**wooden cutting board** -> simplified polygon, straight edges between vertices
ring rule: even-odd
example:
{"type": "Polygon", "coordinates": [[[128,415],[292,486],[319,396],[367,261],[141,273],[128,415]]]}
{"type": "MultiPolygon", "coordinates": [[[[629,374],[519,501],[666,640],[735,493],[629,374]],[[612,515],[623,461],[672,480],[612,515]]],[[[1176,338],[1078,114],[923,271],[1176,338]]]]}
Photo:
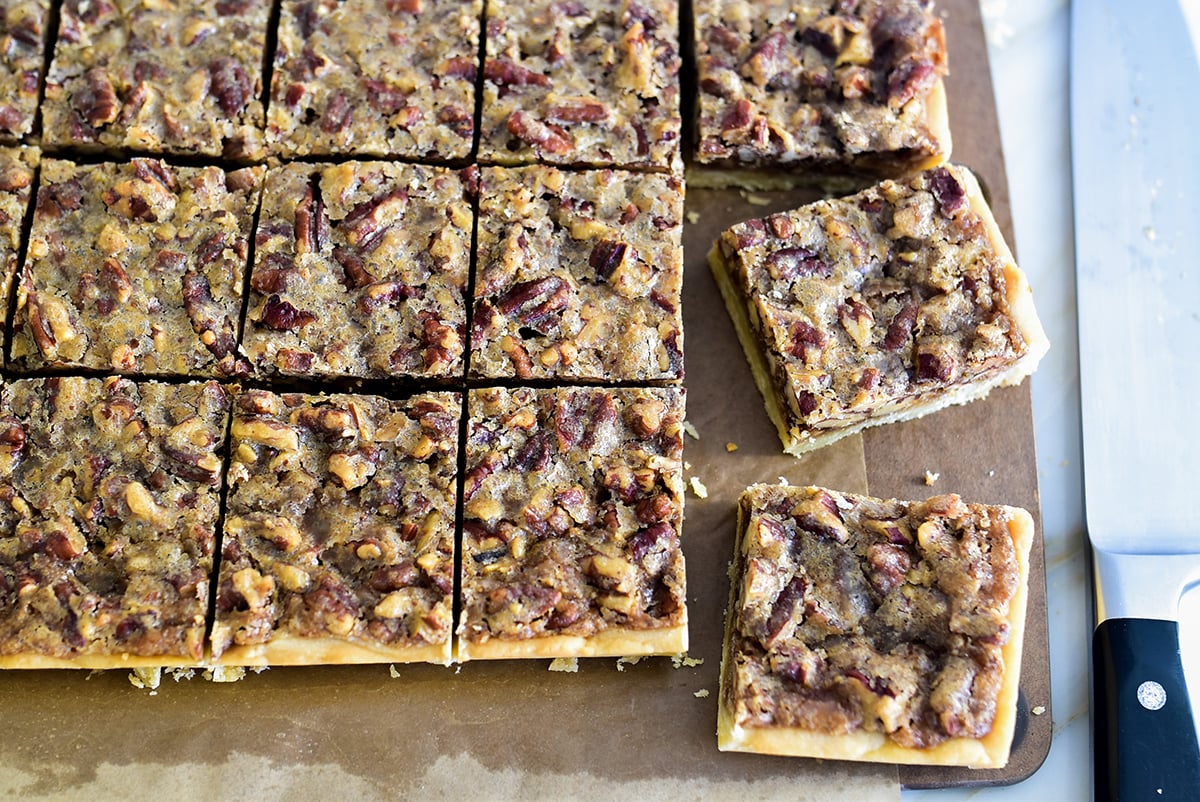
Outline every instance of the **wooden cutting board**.
{"type": "MultiPolygon", "coordinates": [[[[793,483],[823,483],[842,490],[913,499],[951,490],[971,500],[1024,506],[1040,519],[1029,385],[996,392],[989,399],[914,422],[877,429],[798,460],[783,455],[704,260],[711,241],[728,224],[804,201],[804,194],[744,196],[737,192],[690,192],[685,237],[685,321],[689,418],[701,437],[685,441],[686,477],[697,476],[709,490],[705,500],[689,494],[683,542],[688,565],[691,660],[648,659],[628,666],[611,659],[582,660],[578,673],[550,673],[546,661],[466,664],[460,667],[378,666],[273,669],[230,685],[166,679],[156,693],[132,688],[125,672],[6,672],[0,679],[0,795],[115,796],[182,784],[203,796],[275,799],[338,795],[343,798],[619,798],[771,798],[866,799],[873,791],[894,799],[898,772],[892,767],[719,753],[715,741],[717,681],[737,495],[748,483],[786,478],[793,483]],[[941,475],[934,487],[925,486],[925,470],[941,475]]],[[[953,72],[948,82],[955,160],[978,172],[1005,235],[1011,239],[1011,215],[982,23],[975,0],[942,0],[953,72]]],[[[1036,771],[1050,749],[1051,725],[1043,548],[1040,533],[1034,547],[1018,729],[1011,763],[1000,771],[901,767],[897,779],[908,788],[1012,783],[1036,771]]]]}

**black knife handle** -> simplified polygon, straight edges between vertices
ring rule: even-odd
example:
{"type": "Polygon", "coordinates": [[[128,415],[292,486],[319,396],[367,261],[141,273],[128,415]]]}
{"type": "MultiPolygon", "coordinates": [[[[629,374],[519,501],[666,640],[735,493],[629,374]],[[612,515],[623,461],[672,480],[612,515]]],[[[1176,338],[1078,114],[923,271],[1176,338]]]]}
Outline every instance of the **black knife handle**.
{"type": "Polygon", "coordinates": [[[1096,629],[1093,641],[1094,790],[1096,802],[1140,802],[1144,800],[1172,800],[1192,802],[1200,798],[1200,755],[1181,660],[1177,622],[1161,620],[1124,618],[1102,621],[1096,629]]]}

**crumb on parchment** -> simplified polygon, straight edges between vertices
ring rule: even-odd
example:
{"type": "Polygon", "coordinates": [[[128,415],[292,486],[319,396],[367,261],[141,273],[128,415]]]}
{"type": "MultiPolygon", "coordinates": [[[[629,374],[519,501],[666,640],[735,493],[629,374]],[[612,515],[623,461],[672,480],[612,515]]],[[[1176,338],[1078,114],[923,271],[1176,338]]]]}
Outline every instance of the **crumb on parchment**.
{"type": "Polygon", "coordinates": [[[727,442],[725,445],[725,450],[730,453],[734,452],[738,450],[738,445],[733,442],[727,442]]]}
{"type": "Polygon", "coordinates": [[[694,210],[688,210],[685,215],[687,222],[691,224],[695,224],[699,222],[701,218],[700,213],[694,210]]]}
{"type": "Polygon", "coordinates": [[[699,498],[704,499],[708,497],[708,490],[699,477],[692,476],[689,481],[695,495],[699,498]]]}
{"type": "Polygon", "coordinates": [[[924,481],[927,486],[932,486],[940,479],[940,473],[926,470],[924,476],[924,481]]]}
{"type": "Polygon", "coordinates": [[[1031,709],[1031,713],[1036,716],[1043,715],[1046,711],[1046,707],[1042,705],[1038,705],[1031,709]]]}
{"type": "Polygon", "coordinates": [[[549,671],[568,673],[577,673],[579,669],[578,657],[560,657],[552,660],[549,666],[549,671]]]}
{"type": "Polygon", "coordinates": [[[695,667],[704,664],[704,658],[694,658],[690,657],[685,654],[673,655],[671,658],[673,667],[677,669],[683,667],[695,667]]]}
{"type": "Polygon", "coordinates": [[[694,692],[693,695],[697,698],[707,698],[709,695],[709,690],[703,688],[694,692]]]}
{"type": "Polygon", "coordinates": [[[694,425],[689,421],[685,419],[680,426],[686,434],[696,440],[700,440],[700,436],[694,425]]]}

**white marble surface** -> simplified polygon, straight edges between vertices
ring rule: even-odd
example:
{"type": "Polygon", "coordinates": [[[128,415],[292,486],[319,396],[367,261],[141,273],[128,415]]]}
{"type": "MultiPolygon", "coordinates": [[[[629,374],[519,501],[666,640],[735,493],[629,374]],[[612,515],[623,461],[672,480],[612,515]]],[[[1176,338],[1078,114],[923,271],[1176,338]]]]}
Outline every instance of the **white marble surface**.
{"type": "Polygon", "coordinates": [[[904,802],[956,802],[960,800],[1051,800],[1065,802],[1090,799],[1090,736],[1088,716],[1088,644],[1091,628],[1091,601],[1081,493],[1077,352],[1068,112],[1068,2],[1064,0],[982,0],[1009,182],[1018,257],[1034,288],[1036,303],[1053,347],[1032,380],[1046,558],[1054,737],[1046,763],[1028,781],[1002,788],[960,789],[903,793],[904,802]]]}

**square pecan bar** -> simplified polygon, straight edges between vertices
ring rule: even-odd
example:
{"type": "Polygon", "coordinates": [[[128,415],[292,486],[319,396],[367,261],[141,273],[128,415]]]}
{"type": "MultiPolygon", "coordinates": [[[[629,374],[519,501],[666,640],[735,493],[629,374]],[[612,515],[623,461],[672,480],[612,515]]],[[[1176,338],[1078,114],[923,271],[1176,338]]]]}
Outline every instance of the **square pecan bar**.
{"type": "Polygon", "coordinates": [[[135,374],[232,376],[246,372],[250,366],[239,354],[237,340],[252,214],[258,202],[263,168],[245,168],[229,172],[217,167],[175,167],[156,160],[138,158],[126,163],[80,164],[48,158],[42,165],[29,245],[18,288],[11,357],[18,370],[71,367],[135,374]]]}
{"type": "Polygon", "coordinates": [[[450,393],[429,393],[401,401],[362,395],[311,396],[254,390],[239,395],[234,404],[227,516],[224,525],[211,655],[218,665],[257,665],[427,661],[448,663],[451,655],[457,453],[461,397],[450,393]]]}
{"type": "Polygon", "coordinates": [[[50,5],[49,0],[0,0],[0,141],[14,141],[32,133],[47,43],[46,25],[50,5]]]}
{"type": "Polygon", "coordinates": [[[998,768],[1007,763],[1016,721],[1029,558],[1035,528],[1030,514],[1021,508],[966,503],[953,494],[916,502],[884,500],[812,487],[754,485],[739,501],[737,543],[720,683],[717,745],[726,750],[850,760],[998,768]]]}
{"type": "Polygon", "coordinates": [[[634,2],[627,0],[491,0],[487,5],[480,153],[481,162],[513,165],[538,161],[558,164],[670,169],[680,167],[679,31],[678,3],[665,0],[634,2]]]}
{"type": "Polygon", "coordinates": [[[481,172],[479,237],[471,332],[470,376],[478,378],[553,378],[595,382],[627,381],[677,383],[683,378],[683,334],[681,312],[683,182],[676,176],[607,170],[565,172],[553,167],[532,166],[523,168],[484,168],[481,172]]]}
{"type": "Polygon", "coordinates": [[[943,77],[947,71],[943,26],[927,0],[860,0],[832,4],[826,0],[696,0],[695,29],[698,81],[696,171],[688,178],[698,185],[771,187],[796,183],[816,175],[872,174],[883,177],[934,166],[948,158],[951,146],[943,77]]]}
{"type": "Polygon", "coordinates": [[[285,0],[282,6],[267,122],[267,142],[272,151],[283,156],[347,154],[446,160],[468,157],[474,134],[475,84],[478,67],[482,0],[285,0]]]}
{"type": "Polygon", "coordinates": [[[532,389],[487,388],[469,392],[462,545],[461,608],[457,646],[458,659],[676,654],[687,650],[687,632],[684,563],[680,540],[684,504],[681,461],[684,391],[680,388],[610,389],[586,388],[532,389]]]}
{"type": "Polygon", "coordinates": [[[270,170],[266,179],[244,336],[247,353],[260,370],[298,376],[434,378],[462,376],[473,213],[461,175],[445,168],[377,162],[346,162],[334,165],[290,164],[270,170]]]}
{"type": "Polygon", "coordinates": [[[22,230],[29,205],[35,171],[40,157],[40,150],[30,147],[0,148],[0,327],[6,322],[12,282],[18,267],[22,230]]]}
{"type": "Polygon", "coordinates": [[[58,39],[48,75],[43,108],[43,145],[113,153],[119,151],[165,154],[220,156],[232,159],[254,159],[263,156],[262,72],[270,6],[269,0],[181,0],[171,3],[115,3],[110,0],[64,0],[58,39]]]}
{"type": "Polygon", "coordinates": [[[790,212],[740,223],[722,234],[710,254],[709,261],[771,417],[787,452],[798,455],[874,425],[918,417],[941,408],[982,398],[995,386],[1018,384],[1033,371],[1048,347],[1024,273],[1017,267],[972,174],[960,166],[938,167],[900,181],[886,181],[850,197],[817,202],[790,212]]]}
{"type": "Polygon", "coordinates": [[[0,395],[0,668],[88,667],[103,668],[196,664],[202,660],[216,530],[229,402],[226,389],[215,382],[168,385],[112,378],[63,377],[8,381],[0,395]]]}

